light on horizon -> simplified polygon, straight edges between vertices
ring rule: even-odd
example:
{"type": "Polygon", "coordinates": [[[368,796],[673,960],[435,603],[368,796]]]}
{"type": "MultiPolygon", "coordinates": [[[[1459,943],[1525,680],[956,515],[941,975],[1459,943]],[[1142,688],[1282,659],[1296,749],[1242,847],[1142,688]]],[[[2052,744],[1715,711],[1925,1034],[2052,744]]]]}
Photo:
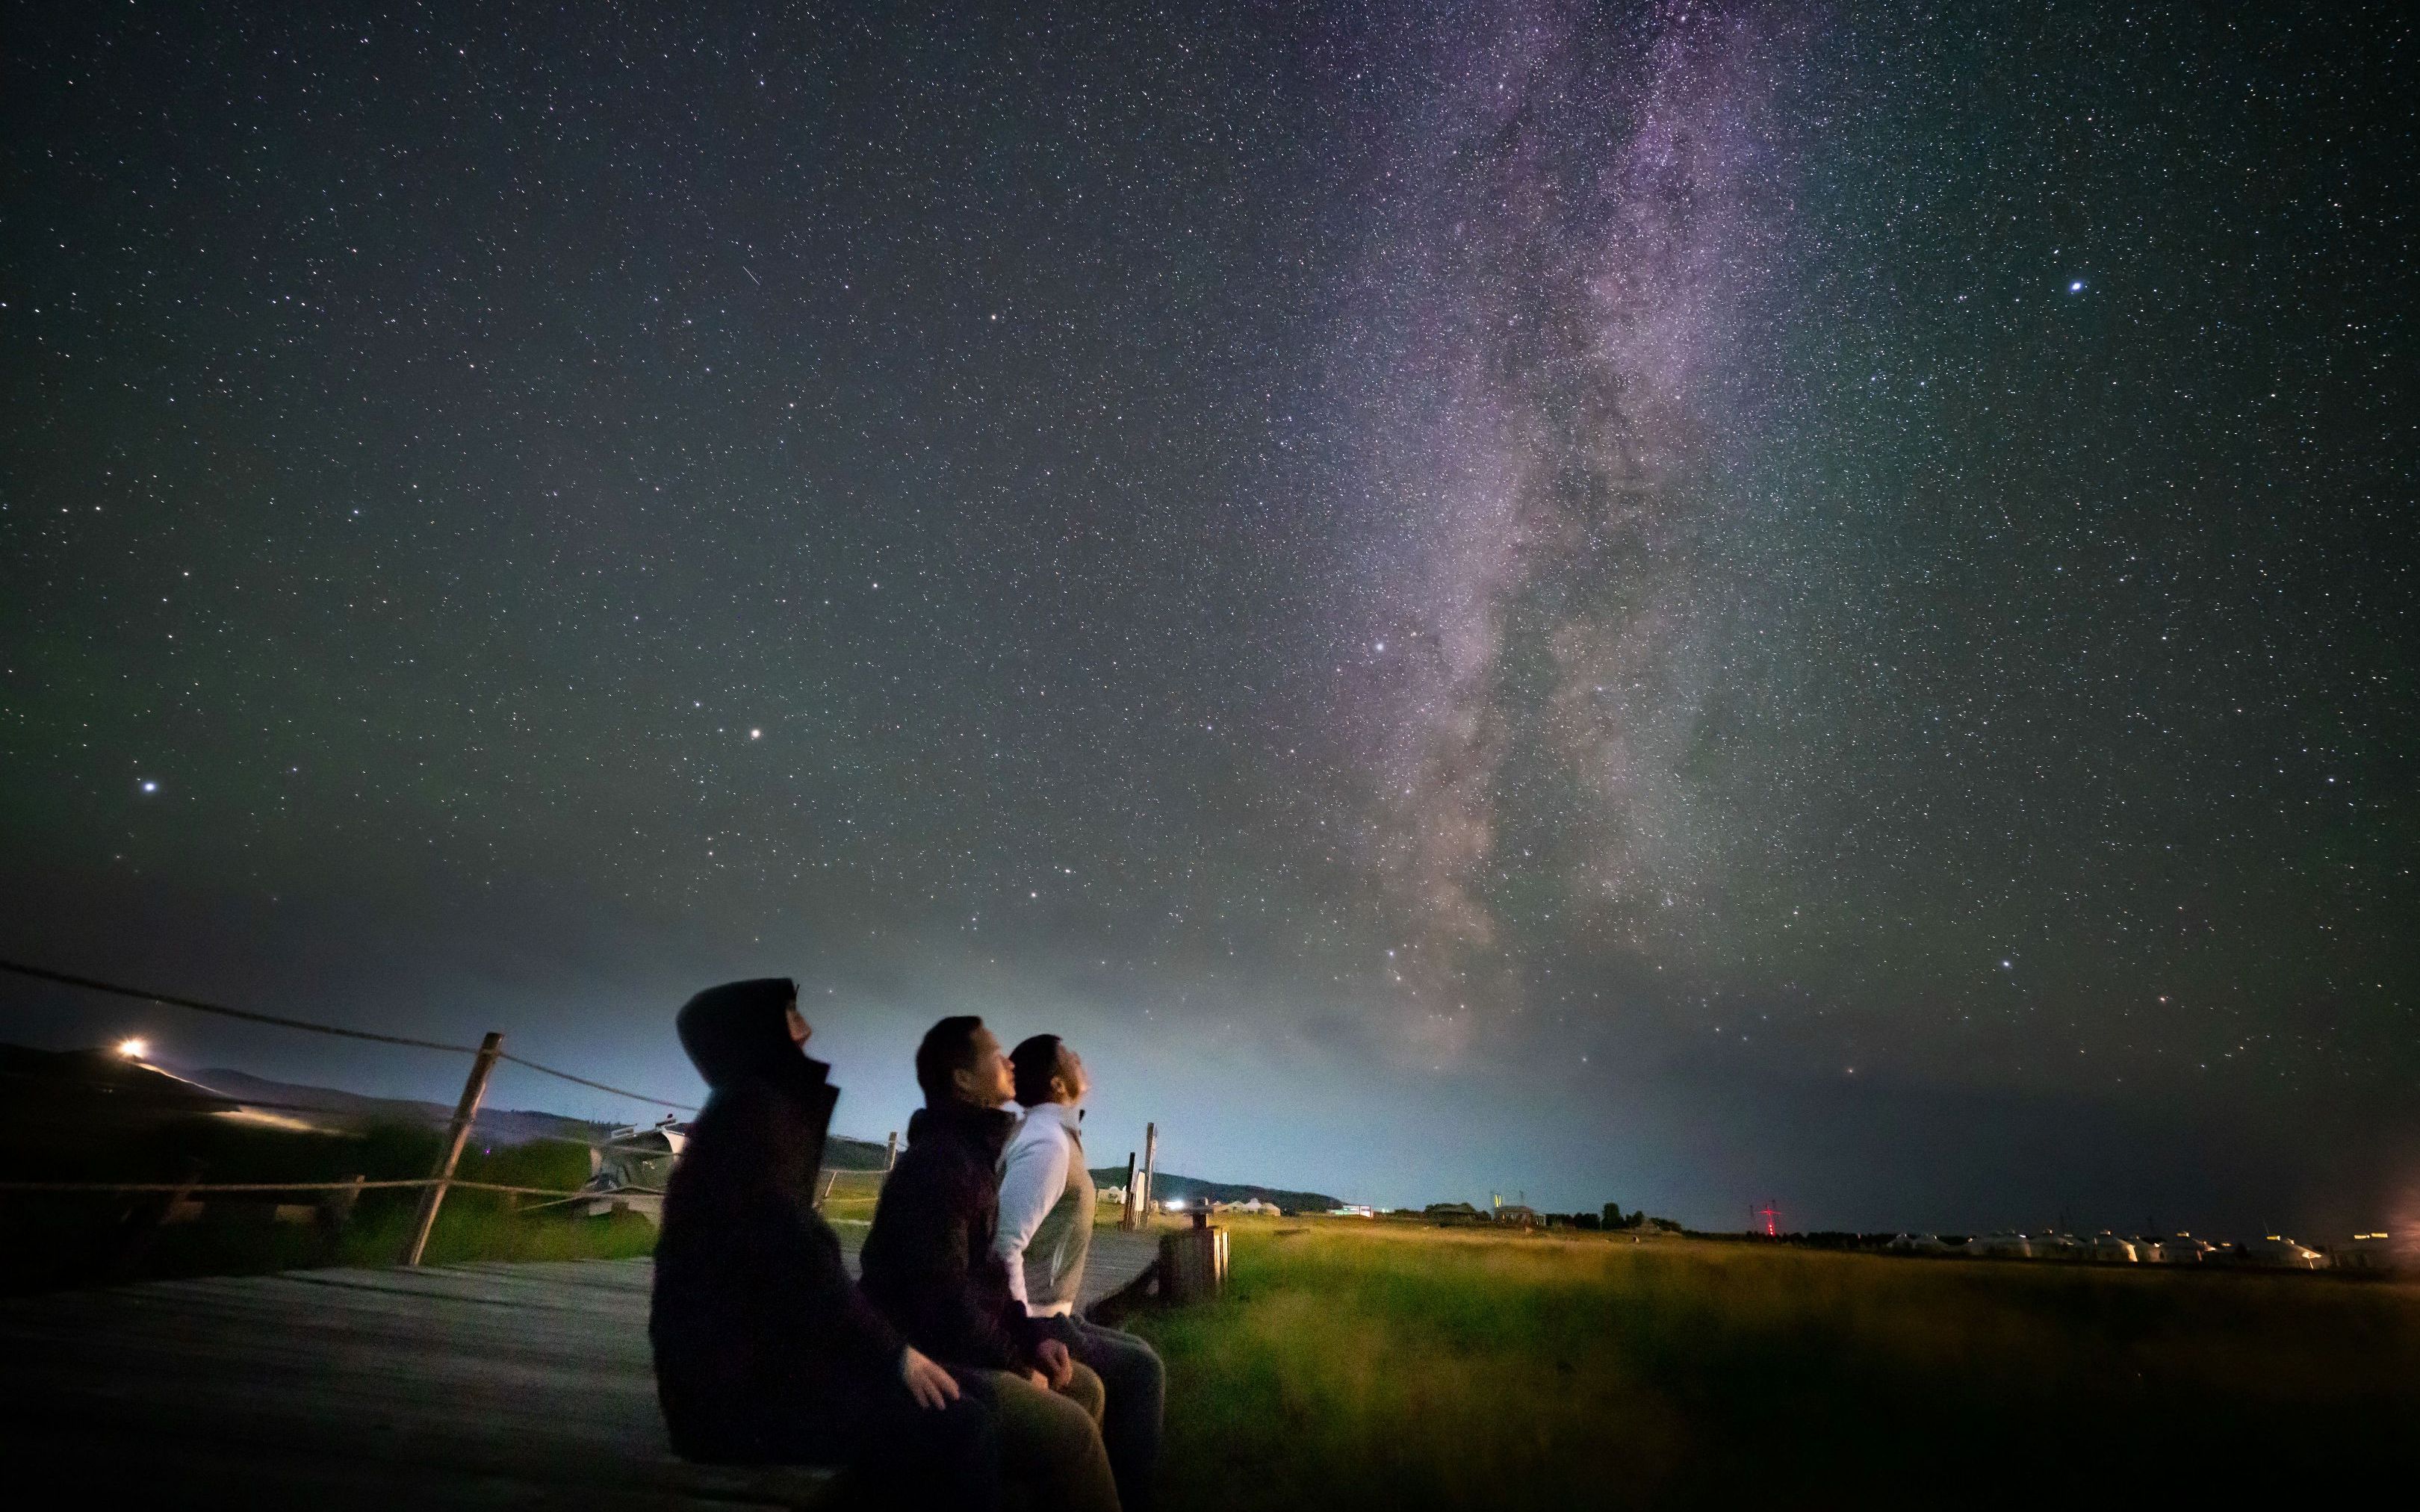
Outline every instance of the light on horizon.
{"type": "Polygon", "coordinates": [[[141,1060],[147,1056],[148,1048],[147,1039],[133,1037],[120,1041],[116,1046],[116,1052],[125,1058],[135,1060],[141,1060]]]}

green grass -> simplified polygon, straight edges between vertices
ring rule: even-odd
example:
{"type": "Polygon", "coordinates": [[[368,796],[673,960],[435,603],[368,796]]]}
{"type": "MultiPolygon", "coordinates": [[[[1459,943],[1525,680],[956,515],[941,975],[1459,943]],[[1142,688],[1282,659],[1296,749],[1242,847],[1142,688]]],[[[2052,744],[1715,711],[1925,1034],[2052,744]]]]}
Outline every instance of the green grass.
{"type": "Polygon", "coordinates": [[[875,1171],[840,1171],[831,1174],[835,1179],[819,1210],[829,1223],[855,1222],[870,1223],[876,1205],[885,1173],[875,1171]]]}
{"type": "Polygon", "coordinates": [[[1727,1505],[1776,1497],[1821,1506],[1880,1498],[2011,1500],[2111,1485],[2164,1488],[2278,1476],[2322,1488],[2384,1458],[2420,1414],[2420,1288],[2332,1278],[1922,1260],[1683,1241],[1524,1238],[1301,1220],[1233,1226],[1232,1286],[1221,1302],[1131,1319],[1170,1364],[1168,1504],[1181,1508],[1727,1505]]]}

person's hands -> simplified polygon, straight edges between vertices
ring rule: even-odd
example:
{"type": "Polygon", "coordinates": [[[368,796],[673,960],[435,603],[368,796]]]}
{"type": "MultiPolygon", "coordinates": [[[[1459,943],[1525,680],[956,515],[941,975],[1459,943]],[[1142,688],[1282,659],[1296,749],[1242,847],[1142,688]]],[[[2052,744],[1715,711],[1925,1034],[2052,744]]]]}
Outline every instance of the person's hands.
{"type": "Polygon", "coordinates": [[[1048,1378],[1039,1369],[1029,1369],[1024,1373],[1027,1380],[1038,1389],[1047,1390],[1050,1389],[1048,1378]]]}
{"type": "Polygon", "coordinates": [[[939,1411],[960,1396],[960,1387],[954,1378],[942,1367],[911,1346],[903,1349],[900,1365],[901,1378],[920,1408],[939,1411]]]}
{"type": "Polygon", "coordinates": [[[1036,1350],[1036,1357],[1043,1370],[1047,1373],[1048,1384],[1054,1388],[1063,1388],[1072,1381],[1074,1363],[1063,1342],[1055,1338],[1043,1340],[1036,1350]]]}

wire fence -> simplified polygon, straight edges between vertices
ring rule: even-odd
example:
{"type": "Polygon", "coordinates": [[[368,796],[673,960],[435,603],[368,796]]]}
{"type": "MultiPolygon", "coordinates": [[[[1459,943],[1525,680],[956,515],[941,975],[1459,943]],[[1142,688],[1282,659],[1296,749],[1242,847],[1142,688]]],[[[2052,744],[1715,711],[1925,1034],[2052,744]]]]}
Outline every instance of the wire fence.
{"type": "MultiPolygon", "coordinates": [[[[35,980],[182,1009],[195,1012],[343,1038],[477,1057],[485,1047],[380,1033],[231,1007],[72,974],[21,962],[0,961],[0,970],[35,980]]],[[[497,1058],[564,1081],[632,1100],[687,1112],[700,1111],[697,1105],[589,1079],[517,1055],[498,1051],[497,1058]]]]}
{"type": "MultiPolygon", "coordinates": [[[[643,1148],[655,1130],[636,1128],[595,1141],[540,1134],[532,1137],[585,1144],[597,1153],[598,1179],[581,1188],[537,1187],[465,1180],[454,1175],[494,1065],[504,1061],[574,1085],[681,1112],[701,1112],[695,1104],[603,1083],[503,1050],[503,1035],[491,1033],[478,1045],[378,1032],[222,1004],[15,961],[0,960],[0,971],[39,981],[239,1021],[345,1039],[472,1057],[473,1064],[434,1172],[426,1178],[286,1181],[0,1181],[0,1194],[108,1194],[168,1198],[154,1218],[164,1222],[169,1209],[215,1197],[234,1198],[319,1194],[343,1198],[372,1191],[418,1191],[422,1196],[402,1263],[418,1265],[443,1197],[454,1189],[506,1196],[524,1212],[581,1202],[630,1206],[632,1197],[651,1203],[664,1195],[662,1187],[634,1184],[611,1171],[603,1157],[643,1148]],[[520,1197],[547,1199],[520,1207],[520,1197]]],[[[856,1201],[877,1194],[898,1151],[896,1134],[890,1135],[881,1169],[827,1167],[818,1174],[812,1198],[818,1209],[836,1194],[856,1201]]],[[[326,1113],[325,1106],[232,1097],[241,1106],[326,1113]]]]}
{"type": "MultiPolygon", "coordinates": [[[[450,1123],[436,1169],[427,1178],[311,1181],[0,1181],[0,1194],[109,1194],[167,1196],[158,1219],[181,1203],[219,1196],[330,1194],[347,1196],[371,1191],[418,1191],[422,1196],[401,1259],[407,1266],[419,1264],[443,1198],[453,1189],[544,1199],[535,1209],[585,1200],[625,1206],[630,1198],[660,1198],[663,1189],[620,1182],[572,1189],[528,1186],[464,1180],[454,1175],[495,1064],[507,1062],[561,1081],[679,1112],[701,1112],[696,1104],[605,1083],[503,1050],[503,1035],[490,1032],[478,1046],[354,1028],[226,1005],[57,970],[30,963],[0,960],[0,970],[25,979],[234,1020],[340,1038],[472,1057],[473,1067],[450,1123]]],[[[591,1145],[599,1151],[628,1148],[631,1141],[610,1138],[591,1145]]]]}

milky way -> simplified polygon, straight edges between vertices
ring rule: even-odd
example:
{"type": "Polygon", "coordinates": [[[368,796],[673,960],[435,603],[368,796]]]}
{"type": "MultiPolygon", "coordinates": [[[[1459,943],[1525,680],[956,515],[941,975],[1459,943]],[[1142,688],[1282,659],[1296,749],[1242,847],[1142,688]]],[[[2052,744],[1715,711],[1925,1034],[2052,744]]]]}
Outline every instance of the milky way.
{"type": "Polygon", "coordinates": [[[1769,100],[1784,54],[1773,18],[1675,6],[1632,33],[1590,26],[1576,8],[1514,11],[1455,39],[1446,96],[1400,128],[1395,186],[1376,248],[1375,293],[1404,335],[1370,397],[1371,448],[1385,525],[1363,567],[1384,580],[1363,648],[1374,670],[1362,708],[1379,791],[1370,855],[1405,911],[1401,977],[1420,1048],[1459,1051],[1482,1019],[1520,1004],[1495,896],[1542,890],[1561,911],[1564,930],[1643,944],[1664,909],[1705,886],[1702,852],[1683,776],[1700,693],[1711,568],[1698,558],[1721,493],[1714,466],[1742,420],[1723,382],[1737,360],[1745,300],[1767,279],[1784,212],[1787,155],[1769,100]],[[1498,810],[1508,762],[1527,760],[1556,797],[1553,848],[1510,849],[1498,810]]]}

